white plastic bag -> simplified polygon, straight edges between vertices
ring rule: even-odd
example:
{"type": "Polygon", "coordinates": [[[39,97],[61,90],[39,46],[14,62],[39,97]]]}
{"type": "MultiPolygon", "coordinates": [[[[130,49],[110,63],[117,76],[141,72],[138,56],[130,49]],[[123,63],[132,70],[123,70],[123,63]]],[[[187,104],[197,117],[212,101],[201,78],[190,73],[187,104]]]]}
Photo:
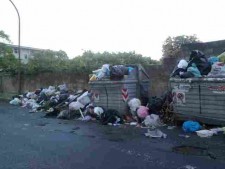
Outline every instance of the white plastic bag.
{"type": "Polygon", "coordinates": [[[158,129],[154,129],[156,130],[148,130],[147,134],[146,132],[145,135],[146,137],[159,138],[165,138],[168,136],[160,130],[158,129]]]}
{"type": "Polygon", "coordinates": [[[15,105],[17,106],[21,104],[21,100],[19,98],[15,98],[9,102],[10,104],[15,105]]]}
{"type": "Polygon", "coordinates": [[[105,111],[100,107],[95,107],[94,109],[94,113],[99,116],[105,111]]]}
{"type": "Polygon", "coordinates": [[[84,108],[84,105],[82,104],[78,101],[74,102],[71,102],[69,105],[69,109],[70,111],[79,110],[80,108],[84,108]]]}
{"type": "Polygon", "coordinates": [[[128,107],[129,105],[132,114],[135,115],[135,113],[138,107],[141,106],[141,101],[139,99],[135,98],[131,99],[128,103],[128,107]]]}
{"type": "Polygon", "coordinates": [[[76,100],[74,99],[78,96],[73,95],[69,95],[68,99],[69,99],[70,102],[74,100],[76,100]]]}
{"type": "Polygon", "coordinates": [[[200,137],[209,137],[213,136],[214,132],[209,130],[198,130],[200,131],[196,131],[197,135],[200,137]]]}
{"type": "Polygon", "coordinates": [[[32,99],[36,99],[37,97],[37,95],[33,92],[28,92],[26,95],[26,97],[32,99]]]}
{"type": "Polygon", "coordinates": [[[180,60],[177,66],[179,68],[186,69],[188,65],[188,62],[186,60],[182,59],[183,60],[180,60]]]}
{"type": "Polygon", "coordinates": [[[88,91],[86,91],[86,92],[81,95],[81,96],[77,98],[77,102],[78,100],[81,104],[86,105],[91,102],[89,95],[88,96],[88,91]]]}
{"type": "Polygon", "coordinates": [[[60,91],[68,91],[68,89],[66,85],[67,84],[62,84],[64,85],[59,85],[58,87],[60,91]]]}
{"type": "Polygon", "coordinates": [[[158,127],[163,125],[160,120],[159,116],[155,114],[153,114],[146,116],[146,117],[144,121],[145,126],[150,127],[158,127]]]}

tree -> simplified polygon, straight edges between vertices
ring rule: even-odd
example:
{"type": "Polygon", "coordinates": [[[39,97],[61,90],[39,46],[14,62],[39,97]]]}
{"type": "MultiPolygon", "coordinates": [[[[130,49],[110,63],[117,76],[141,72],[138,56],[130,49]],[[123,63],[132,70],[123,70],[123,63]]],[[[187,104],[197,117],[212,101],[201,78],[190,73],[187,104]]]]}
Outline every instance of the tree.
{"type": "Polygon", "coordinates": [[[31,59],[30,59],[26,67],[27,72],[31,73],[35,73],[47,71],[62,71],[66,69],[68,69],[68,65],[69,59],[66,53],[67,52],[61,51],[63,50],[58,51],[46,50],[42,50],[44,51],[35,52],[33,55],[35,56],[31,59]]]}
{"type": "Polygon", "coordinates": [[[181,54],[181,47],[183,44],[194,43],[200,42],[196,36],[197,35],[186,36],[188,35],[180,35],[182,36],[170,37],[170,36],[165,40],[163,46],[162,45],[163,50],[162,48],[163,53],[163,57],[171,57],[176,58],[180,56],[181,54]]]}
{"type": "Polygon", "coordinates": [[[75,57],[75,58],[71,60],[70,65],[70,70],[71,70],[79,72],[85,72],[89,73],[99,68],[104,64],[118,65],[137,64],[141,64],[145,67],[146,67],[153,64],[157,64],[158,62],[154,60],[153,60],[149,57],[145,57],[139,54],[137,54],[134,52],[125,52],[111,53],[107,52],[99,53],[94,53],[91,51],[85,51],[82,56],[75,57]]]}
{"type": "Polygon", "coordinates": [[[5,34],[5,32],[1,30],[0,31],[0,42],[5,43],[3,42],[7,43],[11,43],[11,40],[9,39],[9,35],[5,34]]]}
{"type": "Polygon", "coordinates": [[[13,52],[12,48],[7,45],[6,43],[11,43],[11,40],[10,40],[8,35],[7,34],[6,35],[4,31],[0,31],[0,70],[3,71],[12,72],[16,72],[18,68],[19,64],[19,63],[18,59],[16,59],[13,53],[13,52]]]}

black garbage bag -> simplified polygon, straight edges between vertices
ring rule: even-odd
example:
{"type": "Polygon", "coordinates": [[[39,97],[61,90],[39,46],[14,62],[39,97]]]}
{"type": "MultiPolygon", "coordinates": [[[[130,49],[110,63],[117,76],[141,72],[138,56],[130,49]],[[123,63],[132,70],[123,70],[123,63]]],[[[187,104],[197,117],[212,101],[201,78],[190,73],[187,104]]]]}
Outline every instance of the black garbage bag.
{"type": "Polygon", "coordinates": [[[194,63],[195,63],[201,74],[202,75],[207,75],[211,70],[211,65],[207,58],[205,57],[204,53],[198,50],[192,50],[190,56],[188,66],[187,68],[191,66],[193,62],[194,63]]]}
{"type": "Polygon", "coordinates": [[[155,97],[150,98],[149,104],[148,105],[150,112],[158,114],[162,109],[164,104],[166,101],[171,102],[172,102],[172,94],[170,90],[168,91],[167,91],[159,97],[153,96],[155,97]]]}
{"type": "Polygon", "coordinates": [[[60,94],[59,97],[59,103],[60,103],[68,99],[69,95],[68,93],[63,93],[65,94],[60,94]]]}
{"type": "Polygon", "coordinates": [[[125,76],[123,75],[128,75],[129,71],[128,67],[126,67],[123,65],[116,65],[114,66],[110,66],[110,79],[121,79],[125,76]]]}
{"type": "Polygon", "coordinates": [[[190,72],[185,72],[179,76],[181,77],[179,78],[190,78],[195,77],[193,76],[195,75],[190,72]]]}
{"type": "Polygon", "coordinates": [[[171,77],[178,77],[176,76],[180,77],[180,74],[181,72],[184,73],[188,70],[181,68],[177,68],[172,72],[171,77]]]}
{"type": "Polygon", "coordinates": [[[103,111],[105,112],[101,114],[100,119],[101,124],[106,125],[109,123],[113,123],[111,124],[118,123],[123,123],[123,120],[120,116],[118,111],[113,109],[108,109],[107,111],[103,111]]]}

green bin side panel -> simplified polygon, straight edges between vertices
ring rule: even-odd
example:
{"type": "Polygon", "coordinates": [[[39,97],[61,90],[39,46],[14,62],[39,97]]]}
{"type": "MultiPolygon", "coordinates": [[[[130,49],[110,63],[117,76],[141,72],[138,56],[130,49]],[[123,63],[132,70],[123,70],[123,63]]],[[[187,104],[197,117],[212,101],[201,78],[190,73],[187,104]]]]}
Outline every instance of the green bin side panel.
{"type": "Polygon", "coordinates": [[[195,114],[199,113],[199,100],[198,89],[198,85],[196,84],[189,84],[181,83],[183,84],[176,83],[172,83],[171,86],[173,90],[173,96],[174,106],[175,112],[182,114],[197,115],[195,114]],[[190,86],[189,89],[184,88],[183,86],[190,86]],[[179,95],[183,95],[183,97],[179,97],[179,95]]]}
{"type": "Polygon", "coordinates": [[[209,118],[217,118],[225,121],[225,82],[220,81],[220,83],[216,83],[209,81],[211,82],[205,83],[201,83],[201,96],[202,114],[205,116],[209,118]]]}
{"type": "Polygon", "coordinates": [[[217,79],[218,78],[214,79],[206,80],[208,79],[202,79],[191,81],[187,79],[186,81],[184,80],[178,81],[180,80],[170,81],[170,83],[171,87],[174,92],[173,95],[173,100],[175,100],[173,103],[174,109],[177,114],[182,116],[186,118],[187,121],[190,117],[195,117],[200,121],[205,122],[206,120],[204,119],[207,119],[207,123],[216,124],[225,124],[225,80],[217,79]],[[183,104],[181,100],[180,100],[176,102],[177,96],[180,93],[184,95],[183,104]]]}
{"type": "Polygon", "coordinates": [[[104,83],[93,83],[89,84],[90,86],[91,91],[99,97],[95,97],[94,102],[94,103],[96,106],[100,106],[107,109],[113,109],[117,110],[120,114],[121,115],[123,115],[128,111],[127,106],[127,102],[124,101],[122,95],[122,89],[127,89],[128,97],[130,99],[136,97],[136,90],[137,86],[136,83],[130,83],[126,84],[126,83],[111,84],[107,84],[103,82],[104,83]]]}

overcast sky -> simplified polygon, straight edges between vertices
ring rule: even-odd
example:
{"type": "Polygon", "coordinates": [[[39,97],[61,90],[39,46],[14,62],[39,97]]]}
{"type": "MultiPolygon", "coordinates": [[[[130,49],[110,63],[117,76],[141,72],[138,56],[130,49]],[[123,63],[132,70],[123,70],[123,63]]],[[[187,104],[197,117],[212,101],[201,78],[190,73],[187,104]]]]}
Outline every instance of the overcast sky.
{"type": "MultiPolygon", "coordinates": [[[[106,51],[113,52],[126,51],[124,52],[134,51],[145,56],[149,56],[154,59],[159,59],[162,55],[162,46],[163,42],[168,36],[189,35],[196,34],[199,39],[203,41],[212,41],[225,39],[225,29],[224,14],[225,0],[13,0],[19,10],[21,17],[21,45],[38,48],[57,50],[64,50],[68,54],[70,58],[74,57],[80,54],[85,50],[91,50],[95,52],[101,52],[106,51]]],[[[15,11],[9,0],[0,0],[0,30],[4,30],[8,34],[15,45],[18,45],[18,25],[17,16],[15,11]]]]}

